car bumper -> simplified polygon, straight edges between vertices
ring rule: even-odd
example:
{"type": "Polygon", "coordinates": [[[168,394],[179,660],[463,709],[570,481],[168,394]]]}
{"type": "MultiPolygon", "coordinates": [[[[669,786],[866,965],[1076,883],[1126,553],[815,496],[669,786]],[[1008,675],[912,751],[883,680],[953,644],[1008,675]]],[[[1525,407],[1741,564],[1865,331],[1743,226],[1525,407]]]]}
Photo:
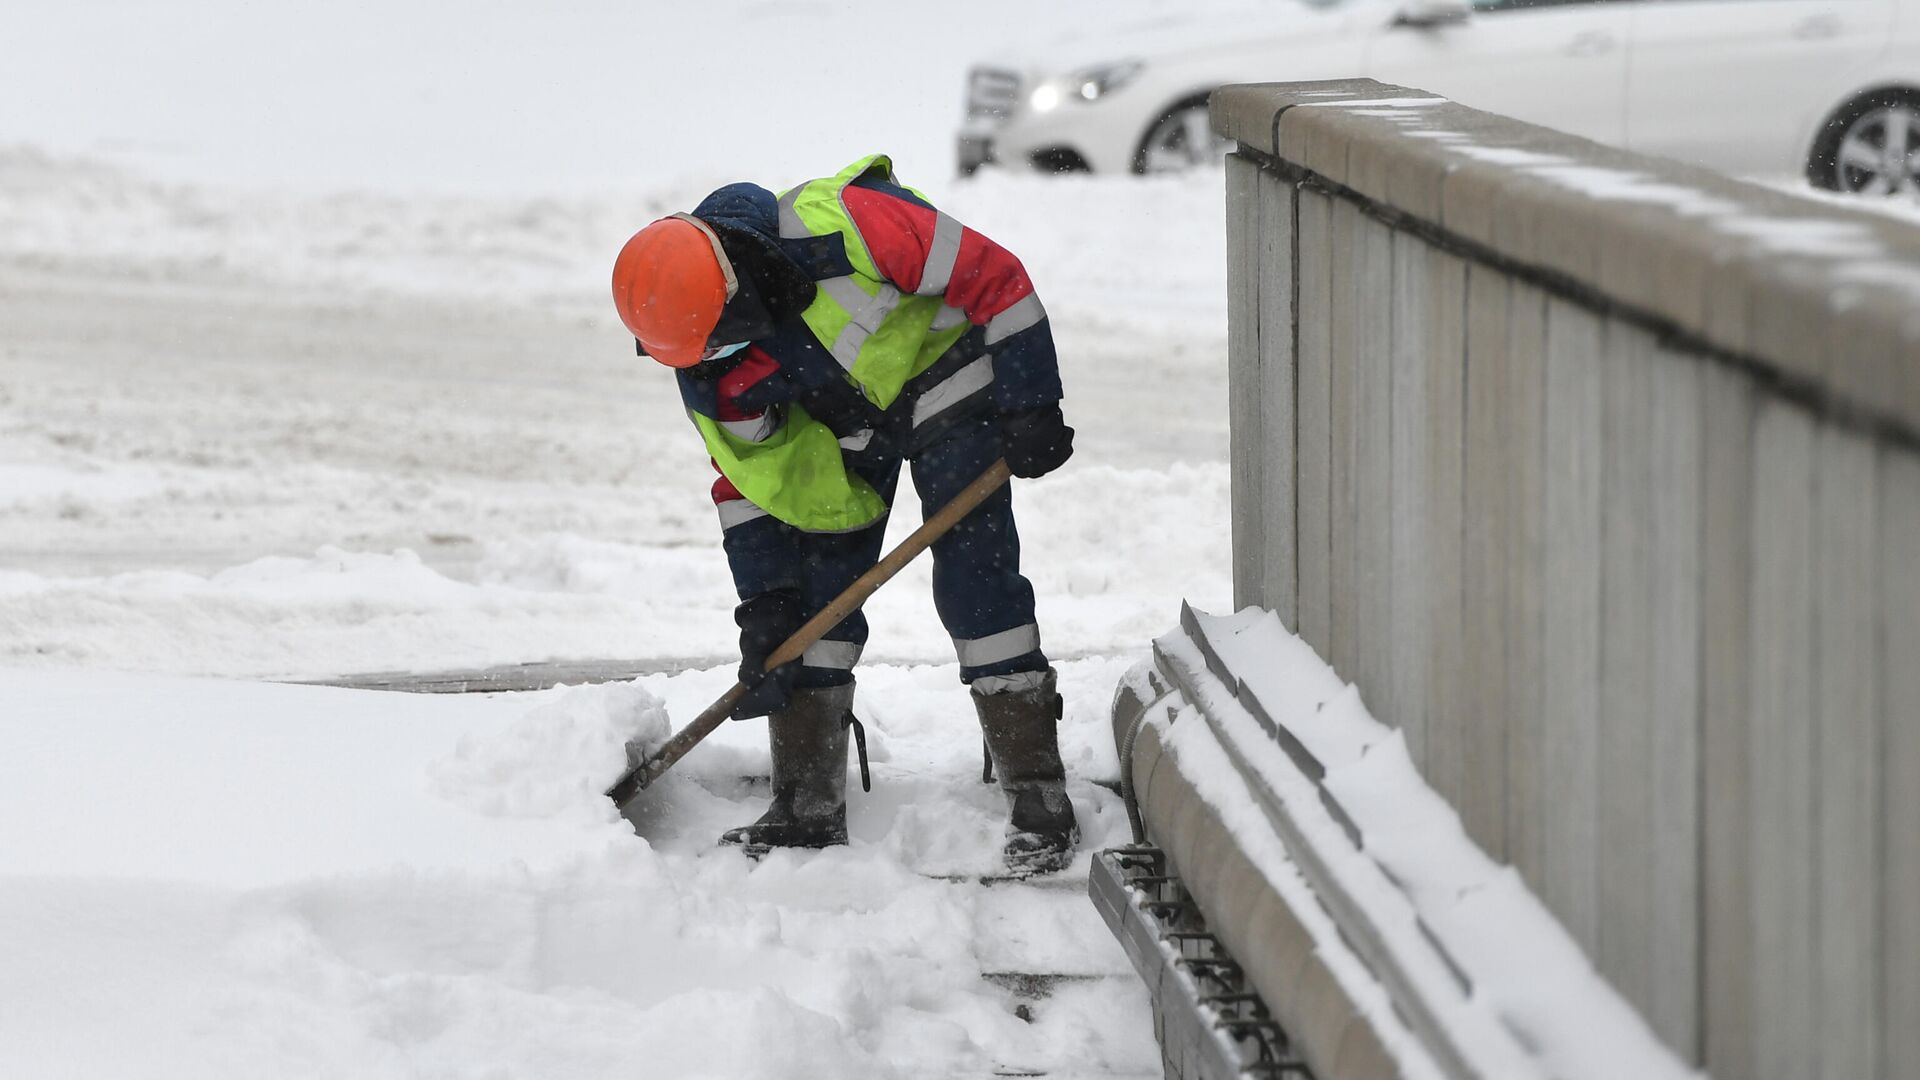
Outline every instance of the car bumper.
{"type": "Polygon", "coordinates": [[[1022,111],[1002,122],[991,125],[974,120],[961,129],[956,141],[958,169],[963,176],[988,163],[1022,171],[1054,171],[1044,163],[1061,151],[1069,151],[1095,174],[1124,174],[1132,169],[1133,148],[1138,136],[1127,122],[1096,124],[1071,121],[1088,119],[1058,112],[1040,114],[1022,111]]]}
{"type": "Polygon", "coordinates": [[[982,166],[996,162],[993,137],[989,134],[964,132],[958,136],[956,144],[956,159],[959,176],[970,176],[982,166]]]}

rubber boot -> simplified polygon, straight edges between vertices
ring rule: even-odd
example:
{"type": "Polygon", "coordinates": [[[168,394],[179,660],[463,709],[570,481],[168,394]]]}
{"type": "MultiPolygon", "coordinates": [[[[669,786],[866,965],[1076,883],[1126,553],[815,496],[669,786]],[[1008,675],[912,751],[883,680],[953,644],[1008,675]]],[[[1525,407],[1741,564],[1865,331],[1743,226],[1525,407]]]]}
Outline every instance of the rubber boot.
{"type": "Polygon", "coordinates": [[[1057,677],[1052,670],[1032,673],[1035,684],[983,693],[977,682],[972,692],[989,754],[1009,805],[1010,817],[1003,854],[1010,873],[1021,876],[1052,872],[1070,864],[1079,836],[1074,811],[1066,792],[1064,769],[1058,747],[1057,724],[1063,713],[1063,700],[1056,691],[1057,677]]]}
{"type": "Polygon", "coordinates": [[[740,846],[754,858],[774,847],[819,848],[847,843],[845,788],[848,747],[848,724],[855,689],[851,682],[838,687],[795,689],[786,705],[767,718],[771,756],[772,802],[763,816],[752,824],[728,830],[720,839],[722,844],[740,846]]]}

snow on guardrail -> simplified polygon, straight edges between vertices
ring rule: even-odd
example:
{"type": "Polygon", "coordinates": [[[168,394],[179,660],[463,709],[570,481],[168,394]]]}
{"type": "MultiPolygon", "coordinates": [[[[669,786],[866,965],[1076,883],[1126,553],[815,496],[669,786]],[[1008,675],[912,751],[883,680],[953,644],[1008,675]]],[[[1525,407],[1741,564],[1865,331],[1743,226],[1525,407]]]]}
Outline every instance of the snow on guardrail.
{"type": "MultiPolygon", "coordinates": [[[[1124,683],[1116,718],[1150,731],[1150,749],[1122,762],[1134,775],[1148,835],[1168,852],[1215,932],[1230,946],[1258,938],[1268,927],[1223,925],[1215,914],[1246,902],[1205,890],[1217,847],[1230,844],[1248,855],[1312,937],[1315,953],[1406,1076],[1683,1077],[1695,1074],[1658,1040],[1640,1015],[1597,973],[1578,945],[1511,867],[1498,864],[1470,840],[1454,810],[1420,778],[1401,734],[1371,717],[1356,691],[1270,611],[1251,608],[1226,618],[1184,610],[1181,629],[1155,640],[1155,658],[1134,668],[1124,683]],[[1167,816],[1152,789],[1173,782],[1171,772],[1203,802],[1223,834],[1198,838],[1188,810],[1167,816]]],[[[1263,954],[1257,943],[1234,953],[1285,1022],[1303,981],[1294,971],[1260,971],[1263,954]]],[[[1295,1030],[1318,1076],[1344,1075],[1324,1050],[1314,1061],[1315,1032],[1295,1030]]]]}

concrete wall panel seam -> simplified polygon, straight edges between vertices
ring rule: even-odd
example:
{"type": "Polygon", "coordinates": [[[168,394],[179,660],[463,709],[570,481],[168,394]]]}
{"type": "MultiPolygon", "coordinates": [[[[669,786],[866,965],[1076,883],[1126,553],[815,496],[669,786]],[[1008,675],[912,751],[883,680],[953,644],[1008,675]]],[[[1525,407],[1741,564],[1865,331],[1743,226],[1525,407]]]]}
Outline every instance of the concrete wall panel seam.
{"type": "Polygon", "coordinates": [[[1824,424],[1816,444],[1815,699],[1823,710],[1817,730],[1815,797],[1820,970],[1817,1026],[1821,1036],[1823,1077],[1880,1076],[1879,1050],[1878,965],[1882,962],[1878,835],[1882,747],[1876,656],[1879,616],[1876,585],[1878,494],[1876,449],[1868,440],[1824,424]]]}

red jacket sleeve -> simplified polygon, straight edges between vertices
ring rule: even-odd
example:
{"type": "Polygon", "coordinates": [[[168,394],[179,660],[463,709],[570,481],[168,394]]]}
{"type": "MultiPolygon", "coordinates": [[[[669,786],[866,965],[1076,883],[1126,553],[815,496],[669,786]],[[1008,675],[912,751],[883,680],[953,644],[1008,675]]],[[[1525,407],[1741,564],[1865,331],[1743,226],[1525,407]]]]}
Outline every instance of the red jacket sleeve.
{"type": "Polygon", "coordinates": [[[994,397],[1004,412],[1047,404],[1061,398],[1056,355],[1046,314],[1024,265],[1011,252],[900,187],[869,180],[846,188],[844,198],[879,272],[903,292],[939,297],[985,331],[987,345],[994,356],[994,397]]]}

